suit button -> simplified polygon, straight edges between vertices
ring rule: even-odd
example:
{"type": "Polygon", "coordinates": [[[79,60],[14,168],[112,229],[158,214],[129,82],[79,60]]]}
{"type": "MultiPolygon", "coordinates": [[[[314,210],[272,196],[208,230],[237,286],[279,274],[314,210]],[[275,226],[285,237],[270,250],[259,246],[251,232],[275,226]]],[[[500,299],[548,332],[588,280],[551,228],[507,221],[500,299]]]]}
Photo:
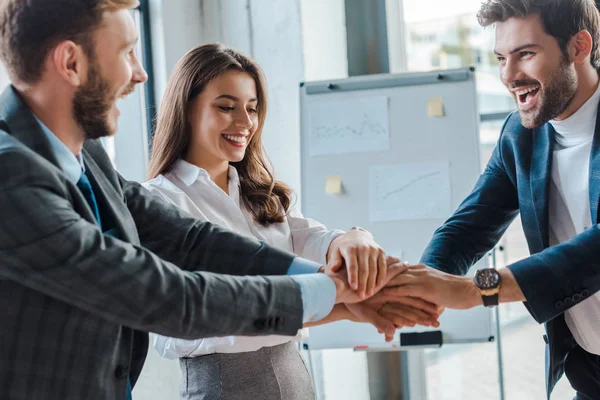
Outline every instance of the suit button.
{"type": "Polygon", "coordinates": [[[562,310],[564,307],[563,302],[559,300],[555,304],[555,308],[558,310],[562,310]]]}
{"type": "Polygon", "coordinates": [[[582,298],[586,298],[590,296],[590,293],[588,289],[584,289],[581,293],[582,298]]]}
{"type": "Polygon", "coordinates": [[[119,379],[124,379],[128,377],[129,369],[128,367],[124,366],[118,366],[115,370],[115,376],[119,379]]]}
{"type": "Polygon", "coordinates": [[[544,341],[547,345],[549,342],[547,335],[546,336],[544,333],[543,338],[544,341]]]}
{"type": "Polygon", "coordinates": [[[574,294],[572,297],[573,302],[577,303],[581,301],[582,299],[582,298],[581,294],[574,294]]]}
{"type": "Polygon", "coordinates": [[[568,307],[571,306],[571,305],[574,300],[571,300],[573,299],[566,297],[563,301],[564,307],[568,307]]]}
{"type": "Polygon", "coordinates": [[[266,322],[265,319],[258,319],[254,321],[254,326],[256,329],[263,330],[265,329],[266,322]]]}

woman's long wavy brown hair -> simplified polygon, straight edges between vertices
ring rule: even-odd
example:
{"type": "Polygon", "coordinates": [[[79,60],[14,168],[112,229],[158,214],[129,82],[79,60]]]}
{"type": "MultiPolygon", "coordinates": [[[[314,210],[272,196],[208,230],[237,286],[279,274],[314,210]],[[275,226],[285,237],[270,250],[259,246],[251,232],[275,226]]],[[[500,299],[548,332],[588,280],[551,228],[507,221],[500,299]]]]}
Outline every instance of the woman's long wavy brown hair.
{"type": "Polygon", "coordinates": [[[285,184],[275,180],[263,149],[261,137],[267,110],[266,85],[262,70],[256,63],[237,51],[218,44],[205,44],[197,47],[186,53],[176,66],[167,85],[158,114],[152,145],[152,154],[149,167],[149,179],[168,172],[177,160],[184,157],[190,144],[191,128],[187,120],[188,104],[201,93],[208,83],[228,70],[244,71],[253,77],[256,86],[258,105],[257,109],[259,122],[257,129],[250,141],[242,161],[231,163],[237,170],[240,178],[241,194],[244,204],[258,222],[264,225],[283,222],[292,200],[292,190],[285,184]]]}

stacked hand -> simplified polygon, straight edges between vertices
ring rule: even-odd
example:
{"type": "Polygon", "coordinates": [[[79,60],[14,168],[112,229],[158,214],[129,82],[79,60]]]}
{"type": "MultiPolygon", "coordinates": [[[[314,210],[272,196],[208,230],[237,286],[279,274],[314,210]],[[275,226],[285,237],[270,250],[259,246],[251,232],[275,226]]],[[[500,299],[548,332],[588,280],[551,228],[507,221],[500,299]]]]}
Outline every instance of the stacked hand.
{"type": "Polygon", "coordinates": [[[361,299],[372,296],[376,287],[381,287],[387,275],[387,262],[386,255],[382,248],[376,243],[372,235],[368,232],[361,230],[353,229],[332,241],[327,254],[327,264],[325,268],[325,272],[337,272],[343,270],[347,277],[347,281],[351,289],[355,290],[361,299]]]}
{"type": "Polygon", "coordinates": [[[345,318],[353,321],[371,323],[385,336],[388,341],[392,340],[396,328],[419,325],[439,327],[438,319],[444,308],[420,298],[401,295],[391,292],[381,291],[386,287],[390,288],[398,286],[397,279],[409,270],[409,266],[401,262],[398,258],[387,256],[368,232],[353,230],[339,237],[332,242],[328,254],[328,263],[324,271],[335,281],[337,292],[336,303],[345,303],[337,307],[344,307],[345,318]]]}
{"type": "Polygon", "coordinates": [[[438,304],[453,309],[469,309],[482,303],[482,298],[479,291],[472,282],[472,278],[452,275],[421,264],[410,266],[402,275],[397,275],[389,281],[387,286],[382,292],[382,296],[387,299],[408,296],[412,298],[418,298],[428,302],[438,304]]]}

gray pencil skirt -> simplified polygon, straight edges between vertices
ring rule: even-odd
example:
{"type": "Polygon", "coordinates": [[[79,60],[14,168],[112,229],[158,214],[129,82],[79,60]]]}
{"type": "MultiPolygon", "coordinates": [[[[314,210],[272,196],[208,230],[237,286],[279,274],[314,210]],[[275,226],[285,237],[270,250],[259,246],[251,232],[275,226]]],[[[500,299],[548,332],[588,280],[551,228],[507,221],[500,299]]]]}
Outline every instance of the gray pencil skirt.
{"type": "Polygon", "coordinates": [[[182,374],[180,389],[180,400],[314,400],[315,396],[310,375],[294,341],[276,346],[263,348],[257,351],[240,353],[218,353],[192,358],[181,358],[180,363],[182,374]]]}

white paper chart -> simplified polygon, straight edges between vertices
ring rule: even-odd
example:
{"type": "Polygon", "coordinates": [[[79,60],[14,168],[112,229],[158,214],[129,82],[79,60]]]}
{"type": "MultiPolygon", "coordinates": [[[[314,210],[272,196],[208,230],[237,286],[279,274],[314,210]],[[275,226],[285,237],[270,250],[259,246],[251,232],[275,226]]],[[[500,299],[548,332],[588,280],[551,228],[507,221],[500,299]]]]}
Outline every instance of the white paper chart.
{"type": "Polygon", "coordinates": [[[374,166],[370,167],[369,176],[369,207],[370,221],[379,222],[398,220],[441,219],[448,217],[451,212],[451,198],[449,168],[449,163],[433,162],[431,163],[418,163],[374,166]]]}
{"type": "Polygon", "coordinates": [[[316,102],[312,104],[309,110],[310,131],[309,138],[311,156],[388,150],[390,147],[388,98],[384,96],[339,100],[324,102],[316,102]]]}

